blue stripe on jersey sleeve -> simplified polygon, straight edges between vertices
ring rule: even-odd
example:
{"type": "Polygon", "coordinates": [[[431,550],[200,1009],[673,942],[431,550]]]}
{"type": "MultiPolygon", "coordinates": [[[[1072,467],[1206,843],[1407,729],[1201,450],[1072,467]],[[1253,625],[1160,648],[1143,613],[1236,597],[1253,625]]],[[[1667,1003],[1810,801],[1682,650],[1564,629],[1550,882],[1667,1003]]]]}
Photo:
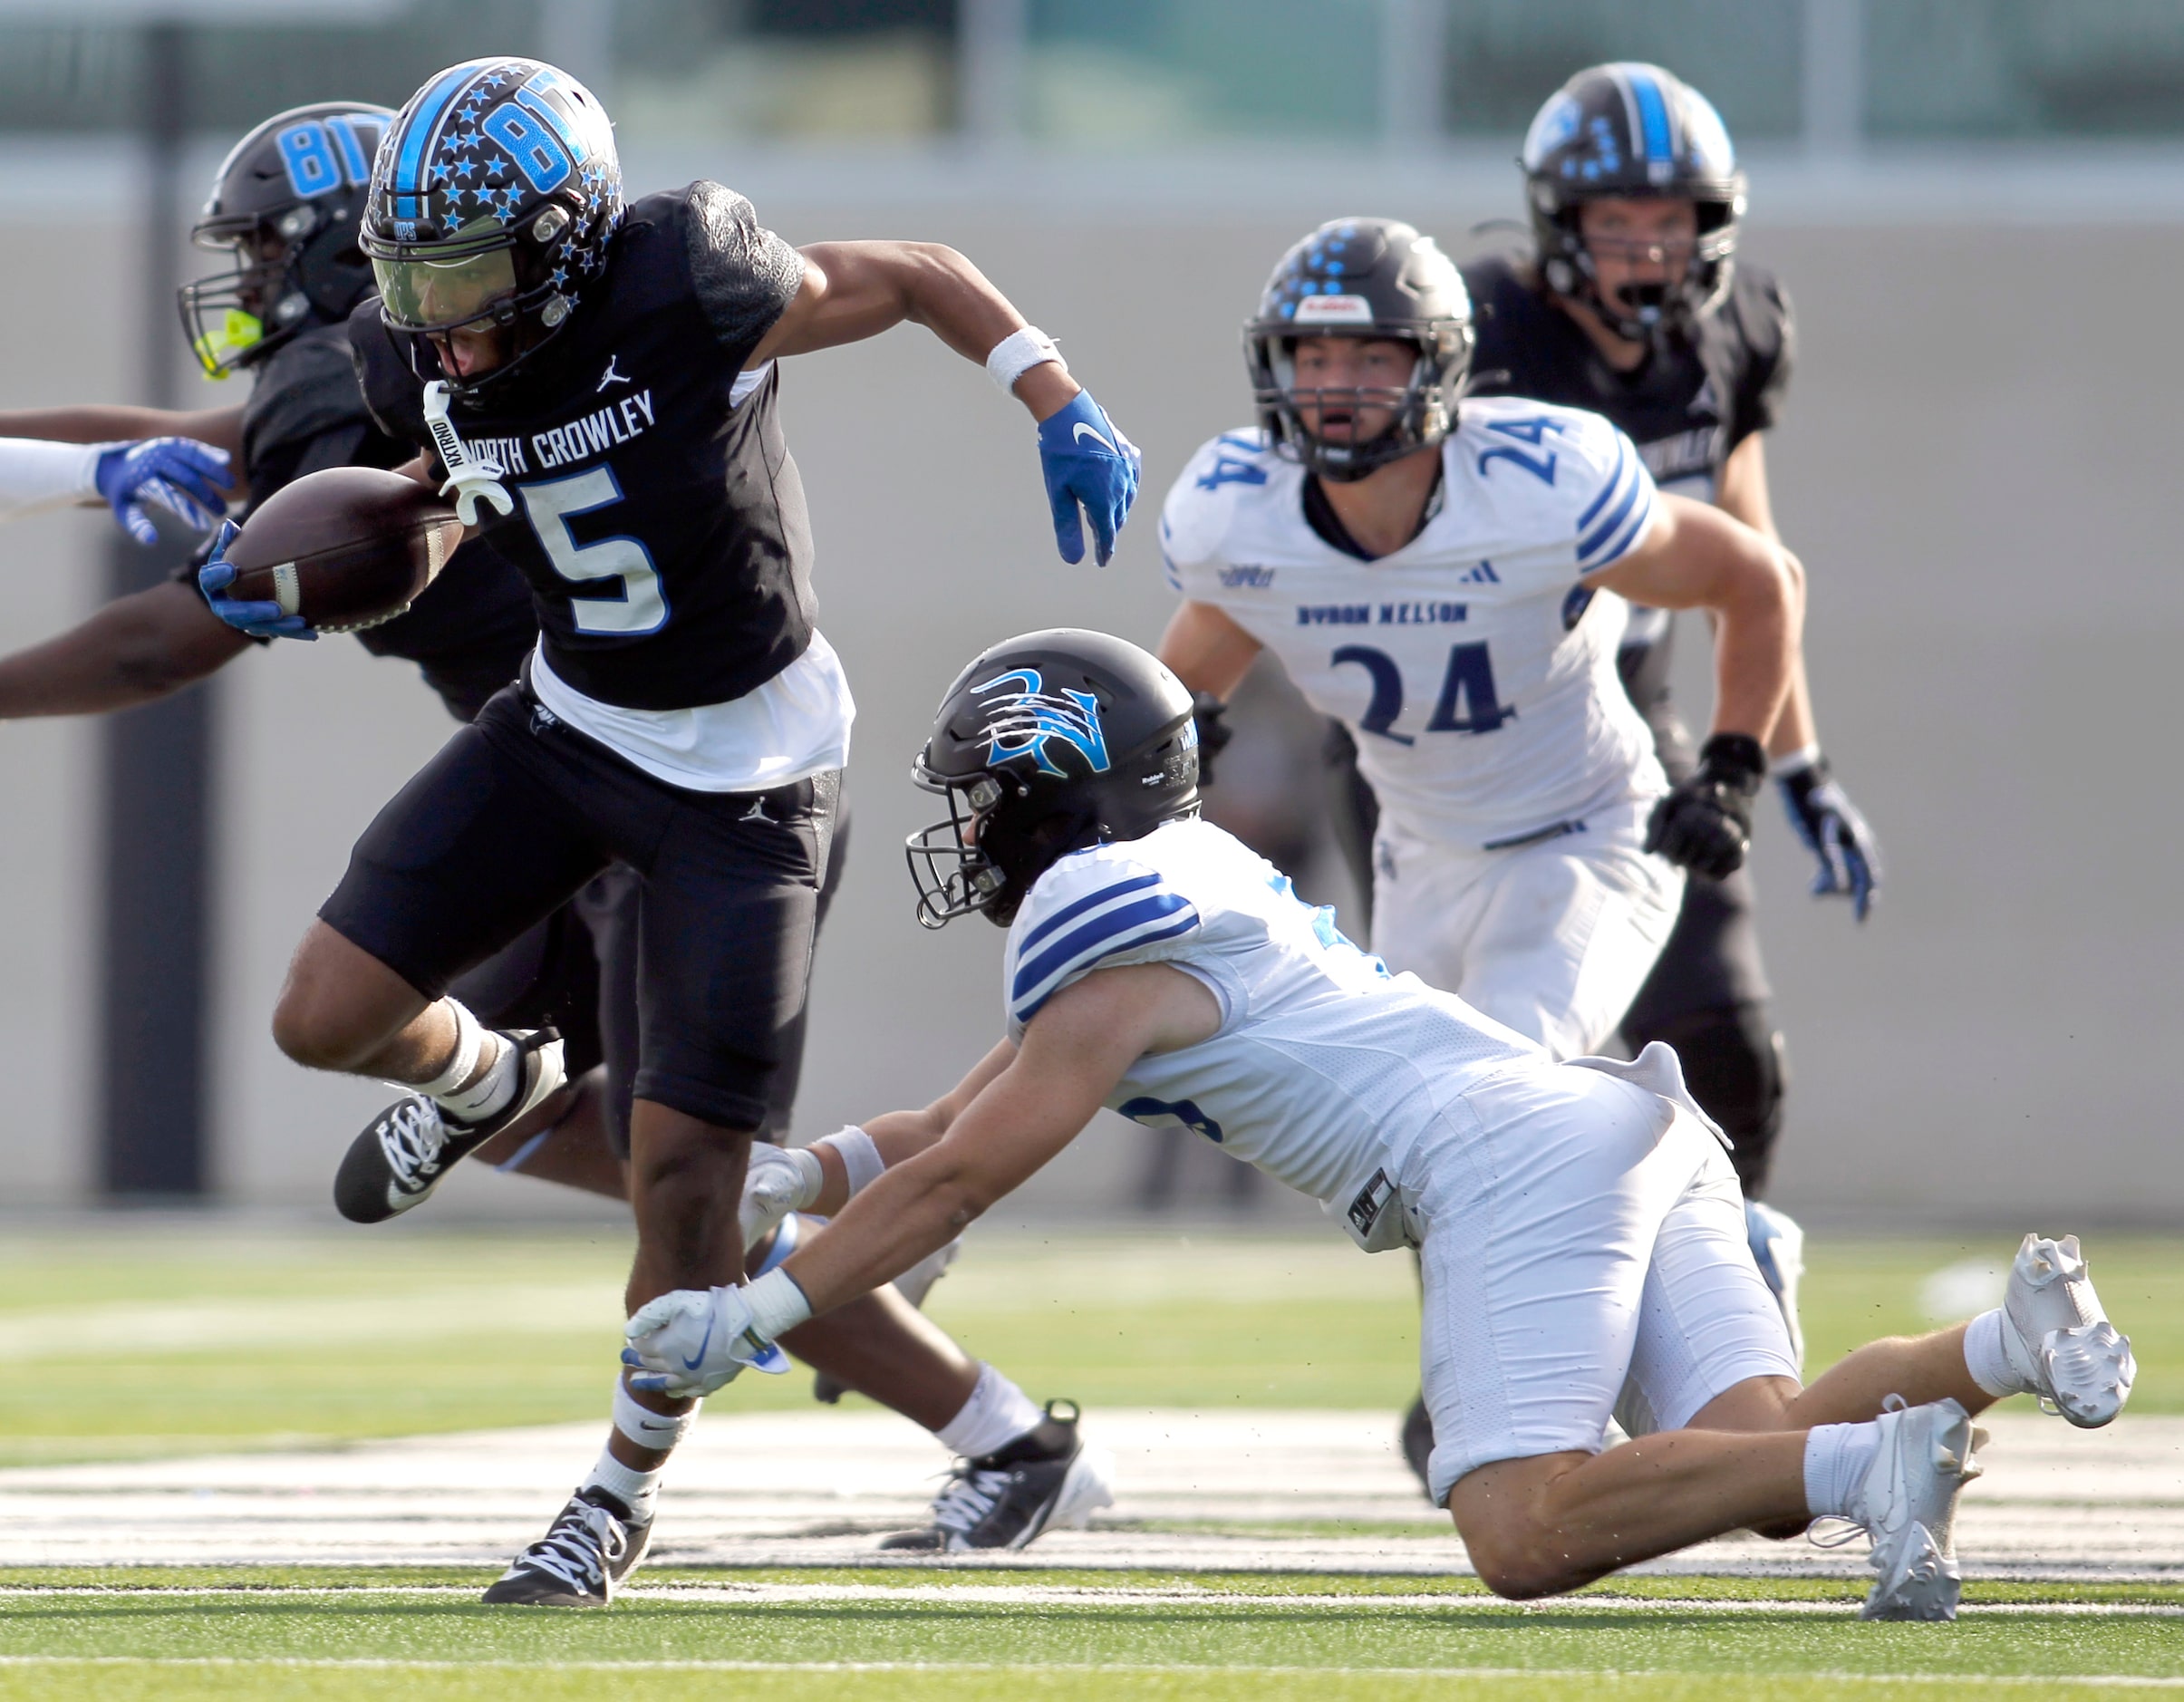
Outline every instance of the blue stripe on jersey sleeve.
{"type": "Polygon", "coordinates": [[[1651,486],[1642,485],[1640,489],[1643,499],[1622,531],[1608,547],[1594,557],[1585,569],[1589,573],[1604,568],[1621,557],[1635,543],[1643,532],[1653,508],[1655,493],[1651,486]]]}
{"type": "Polygon", "coordinates": [[[1012,1003],[1019,1021],[1029,1022],[1070,972],[1093,968],[1100,959],[1183,934],[1199,925],[1199,916],[1188,901],[1171,892],[1154,893],[1088,921],[1019,970],[1012,987],[1012,1003]]]}
{"type": "Polygon", "coordinates": [[[1063,907],[1031,929],[1025,936],[1019,948],[1020,960],[1057,929],[1086,913],[1129,894],[1159,885],[1162,876],[1153,872],[1118,882],[1063,907]]]}
{"type": "Polygon", "coordinates": [[[1628,438],[1619,431],[1616,435],[1617,459],[1609,479],[1605,481],[1599,493],[1580,517],[1575,528],[1580,535],[1590,527],[1620,486],[1625,474],[1629,452],[1628,438]]]}
{"type": "Polygon", "coordinates": [[[1633,463],[1628,468],[1628,475],[1622,499],[1592,532],[1580,537],[1577,551],[1580,566],[1588,571],[1606,563],[1599,556],[1605,546],[1620,533],[1642,498],[1649,504],[1649,480],[1642,467],[1633,463]]]}

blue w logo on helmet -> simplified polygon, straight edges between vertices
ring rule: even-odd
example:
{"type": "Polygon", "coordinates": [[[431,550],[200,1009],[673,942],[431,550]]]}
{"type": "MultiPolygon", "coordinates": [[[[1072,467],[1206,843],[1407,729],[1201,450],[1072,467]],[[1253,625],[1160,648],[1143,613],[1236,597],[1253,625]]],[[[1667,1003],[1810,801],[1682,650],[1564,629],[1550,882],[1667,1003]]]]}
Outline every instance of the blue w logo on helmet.
{"type": "Polygon", "coordinates": [[[989,761],[996,764],[1029,754],[1041,773],[1066,778],[1066,771],[1049,755],[1049,741],[1057,740],[1080,752],[1094,773],[1105,773],[1111,768],[1097,698],[1092,693],[1066,689],[1058,694],[1044,691],[1042,676],[1037,669],[1014,670],[971,687],[975,693],[1006,692],[988,708],[989,761]]]}

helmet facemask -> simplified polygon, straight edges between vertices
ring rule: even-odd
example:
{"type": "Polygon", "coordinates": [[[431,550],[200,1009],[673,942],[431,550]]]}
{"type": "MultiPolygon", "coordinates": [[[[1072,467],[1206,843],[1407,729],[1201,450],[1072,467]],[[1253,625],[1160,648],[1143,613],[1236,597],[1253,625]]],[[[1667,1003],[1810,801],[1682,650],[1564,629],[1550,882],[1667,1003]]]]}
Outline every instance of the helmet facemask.
{"type": "Polygon", "coordinates": [[[1468,370],[1471,336],[1469,326],[1420,336],[1373,327],[1358,339],[1407,343],[1415,352],[1408,381],[1401,387],[1328,387],[1301,384],[1297,376],[1297,347],[1309,337],[1329,334],[1322,327],[1284,337],[1254,331],[1246,343],[1254,379],[1254,400],[1281,449],[1329,482],[1353,482],[1393,461],[1443,441],[1452,428],[1464,375],[1468,370]],[[1382,429],[1364,440],[1323,436],[1330,413],[1355,415],[1367,410],[1383,410],[1392,416],[1382,429]],[[1303,414],[1308,408],[1318,415],[1321,431],[1312,430],[1303,414]]]}
{"type": "Polygon", "coordinates": [[[1737,231],[1735,206],[1722,199],[1691,197],[1698,228],[1680,279],[1665,278],[1656,284],[1623,287],[1610,295],[1599,284],[1595,256],[1581,229],[1581,201],[1564,204],[1550,218],[1536,222],[1542,279],[1554,293],[1579,302],[1619,336],[1628,342],[1651,343],[1670,335],[1687,336],[1725,295],[1732,278],[1737,231]]]}

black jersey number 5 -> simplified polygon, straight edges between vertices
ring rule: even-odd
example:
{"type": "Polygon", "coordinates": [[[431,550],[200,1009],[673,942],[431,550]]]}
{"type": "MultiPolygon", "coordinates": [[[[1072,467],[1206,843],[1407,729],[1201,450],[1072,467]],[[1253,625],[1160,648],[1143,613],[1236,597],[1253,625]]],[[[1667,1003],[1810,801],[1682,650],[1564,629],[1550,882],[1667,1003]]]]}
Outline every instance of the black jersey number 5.
{"type": "MultiPolygon", "coordinates": [[[[1493,732],[1515,715],[1514,709],[1499,703],[1487,643],[1474,641],[1453,645],[1434,712],[1425,727],[1425,731],[1493,732]]],[[[1359,724],[1360,730],[1407,746],[1415,743],[1415,737],[1392,730],[1403,710],[1405,691],[1401,670],[1393,657],[1375,647],[1352,643],[1334,650],[1330,665],[1358,664],[1366,669],[1372,684],[1371,697],[1359,724]]]]}
{"type": "Polygon", "coordinates": [[[571,595],[570,604],[575,627],[579,633],[628,636],[655,633],[665,625],[671,614],[657,572],[644,546],[633,537],[614,536],[586,545],[577,544],[567,525],[568,517],[606,508],[622,501],[622,493],[610,468],[603,465],[568,478],[518,487],[527,515],[555,571],[565,580],[598,588],[571,595]]]}

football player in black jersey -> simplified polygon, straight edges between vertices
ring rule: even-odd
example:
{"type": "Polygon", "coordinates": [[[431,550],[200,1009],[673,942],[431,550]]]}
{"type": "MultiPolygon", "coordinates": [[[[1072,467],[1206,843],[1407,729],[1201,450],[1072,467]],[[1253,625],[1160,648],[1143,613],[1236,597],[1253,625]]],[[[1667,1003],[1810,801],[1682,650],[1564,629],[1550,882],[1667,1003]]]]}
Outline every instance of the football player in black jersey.
{"type": "MultiPolygon", "coordinates": [[[[138,433],[186,432],[230,447],[243,468],[238,488],[255,504],[304,473],[336,465],[394,466],[414,452],[380,431],[364,406],[348,350],[347,315],[374,287],[357,240],[370,160],[392,112],[356,102],[326,102],[284,112],[253,129],[225,159],[193,236],[200,246],[231,253],[233,267],[180,290],[184,324],[209,376],[250,373],[252,392],[241,405],[188,413],[95,405],[0,416],[0,431],[85,444],[138,433]]],[[[496,1025],[554,1025],[563,1037],[569,1084],[482,1149],[479,1156],[520,1173],[623,1199],[629,1094],[636,1061],[636,881],[616,867],[457,983],[457,996],[496,1025]]],[[[110,604],[72,631],[0,660],[0,719],[109,711],[169,696],[263,643],[212,614],[191,566],[169,582],[110,604]]],[[[372,653],[411,661],[453,716],[467,722],[515,675],[538,636],[529,588],[515,567],[481,540],[467,544],[406,614],[355,634],[372,653]]],[[[790,1349],[827,1377],[944,1433],[981,1381],[1022,1420],[1005,1446],[1036,1432],[1045,1421],[1007,1379],[970,1359],[897,1294],[819,1320],[790,1349]]],[[[793,1105],[801,1047],[792,1036],[770,1097],[765,1133],[779,1139],[793,1105]]]]}
{"type": "MultiPolygon", "coordinates": [[[[747,1157],[801,1010],[852,708],[837,660],[812,624],[809,519],[778,421],[778,357],[859,340],[913,319],[976,361],[1031,411],[1063,556],[1107,557],[1135,488],[1138,457],[1037,333],[961,255],[929,244],[831,243],[799,252],[760,227],[748,200],[710,182],[624,205],[609,121],[587,90],[536,61],[490,58],[442,72],[408,102],[378,153],[362,230],[382,295],[353,314],[349,330],[367,401],[384,430],[423,451],[412,470],[455,494],[460,513],[526,575],[542,632],[519,683],[498,694],[375,820],[299,950],[274,1019],[276,1042],[305,1065],[415,1083],[416,1090],[359,1136],[336,1183],[350,1215],[385,1215],[429,1192],[449,1165],[530,1112],[562,1081],[561,1045],[545,1030],[489,1030],[449,988],[618,859],[640,875],[640,1030],[628,1182],[640,1239],[627,1301],[730,1280],[743,1265],[738,1211],[747,1157]]],[[[618,1388],[608,1448],[552,1528],[487,1595],[493,1601],[599,1605],[644,1552],[660,1473],[692,1406],[618,1388]]],[[[285,633],[277,608],[227,598],[232,572],[217,552],[200,576],[217,613],[248,630],[285,633]]],[[[1023,1417],[994,1407],[980,1443],[957,1438],[959,1452],[994,1456],[1004,1492],[1032,1461],[997,1458],[998,1427],[1023,1417]]],[[[1078,1455],[1072,1426],[1049,1423],[1043,1451],[1078,1455]]],[[[861,1136],[828,1137],[861,1165],[861,1136]]]]}
{"type": "MultiPolygon", "coordinates": [[[[1487,257],[1462,268],[1478,321],[1473,391],[1539,399],[1602,413],[1632,438],[1661,488],[1710,500],[1776,542],[1762,435],[1778,420],[1795,344],[1789,299],[1771,275],[1735,255],[1746,190],[1725,128],[1706,98],[1662,68],[1618,63],[1580,72],[1541,107],[1526,137],[1522,163],[1536,251],[1528,262],[1487,257]]],[[[1803,1233],[1787,1215],[1761,1203],[1782,1118],[1787,1066],[1760,956],[1750,875],[1742,869],[1722,880],[1689,875],[1678,923],[1622,1025],[1629,1048],[1664,1040],[1677,1049],[1693,1093],[1732,1137],[1754,1253],[1802,1345],[1795,1310],[1803,1233]]],[[[1821,753],[1802,658],[1790,699],[1769,742],[1769,760],[1793,828],[1819,862],[1812,893],[1845,895],[1862,922],[1880,883],[1879,845],[1821,753]]],[[[1673,783],[1694,771],[1693,744],[1669,698],[1673,619],[1667,611],[1633,608],[1619,661],[1626,688],[1654,730],[1658,755],[1673,783]]],[[[1337,781],[1339,836],[1368,894],[1373,799],[1348,763],[1337,781]]],[[[1422,1404],[1406,1420],[1405,1447],[1415,1465],[1432,1446],[1422,1404]]]]}

